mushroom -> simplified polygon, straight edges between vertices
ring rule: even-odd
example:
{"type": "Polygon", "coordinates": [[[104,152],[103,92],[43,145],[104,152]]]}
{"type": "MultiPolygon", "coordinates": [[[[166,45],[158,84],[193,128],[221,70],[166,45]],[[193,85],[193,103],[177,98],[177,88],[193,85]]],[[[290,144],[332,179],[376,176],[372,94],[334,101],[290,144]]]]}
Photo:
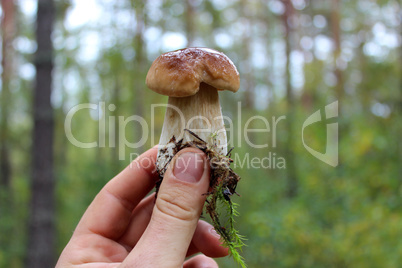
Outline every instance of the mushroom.
{"type": "Polygon", "coordinates": [[[236,187],[240,178],[229,166],[233,160],[227,154],[227,138],[219,101],[218,91],[227,90],[234,92],[238,91],[240,83],[238,71],[230,59],[222,53],[208,48],[188,48],[163,54],[154,61],[146,77],[146,83],[149,88],[157,93],[169,96],[159,144],[156,166],[160,179],[156,184],[157,193],[169,162],[179,150],[191,146],[195,146],[201,149],[206,155],[212,167],[210,178],[210,190],[207,194],[205,211],[211,216],[212,223],[217,233],[219,233],[234,259],[242,267],[246,267],[244,261],[238,252],[244,244],[242,238],[234,227],[235,206],[231,201],[231,196],[236,193],[236,187]],[[228,211],[226,224],[220,218],[217,205],[225,207],[228,211]]]}
{"type": "Polygon", "coordinates": [[[218,91],[228,90],[234,92],[238,91],[240,83],[238,71],[230,59],[222,53],[208,48],[187,48],[160,55],[151,65],[146,78],[146,83],[149,88],[157,93],[169,96],[159,146],[157,161],[157,169],[162,178],[167,165],[175,153],[175,143],[179,141],[185,143],[197,139],[194,135],[187,133],[184,129],[190,130],[206,143],[216,145],[216,154],[227,155],[227,139],[219,99],[218,91]]]}

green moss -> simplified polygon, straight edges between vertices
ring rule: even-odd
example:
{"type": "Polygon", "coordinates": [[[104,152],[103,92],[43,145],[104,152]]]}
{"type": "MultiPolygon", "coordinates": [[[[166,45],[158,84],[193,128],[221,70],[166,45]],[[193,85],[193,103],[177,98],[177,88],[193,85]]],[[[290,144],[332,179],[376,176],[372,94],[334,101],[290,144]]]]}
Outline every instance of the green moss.
{"type": "MultiPolygon", "coordinates": [[[[221,237],[224,246],[228,247],[231,257],[242,267],[246,267],[244,259],[240,254],[244,245],[244,237],[239,234],[235,227],[235,217],[239,215],[236,209],[236,204],[231,200],[231,196],[236,193],[237,182],[241,179],[229,166],[233,161],[230,157],[230,150],[227,156],[220,154],[216,144],[216,135],[211,135],[212,141],[211,145],[203,140],[194,133],[186,129],[191,134],[197,139],[183,144],[182,140],[176,141],[175,136],[172,137],[171,142],[175,143],[174,154],[185,148],[190,147],[194,147],[203,151],[206,155],[209,161],[211,167],[210,178],[210,191],[204,194],[207,196],[205,209],[206,213],[210,215],[213,225],[216,231],[221,237]]],[[[156,188],[158,189],[168,165],[162,170],[158,170],[161,179],[156,188]]],[[[173,155],[169,161],[174,157],[173,155]]]]}

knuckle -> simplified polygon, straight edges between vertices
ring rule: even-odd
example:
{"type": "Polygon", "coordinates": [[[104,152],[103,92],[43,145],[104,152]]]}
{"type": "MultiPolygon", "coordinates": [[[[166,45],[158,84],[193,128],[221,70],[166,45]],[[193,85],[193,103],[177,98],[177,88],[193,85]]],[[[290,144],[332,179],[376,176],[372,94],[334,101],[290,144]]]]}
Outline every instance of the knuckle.
{"type": "Polygon", "coordinates": [[[183,221],[192,221],[196,216],[196,212],[183,198],[179,198],[178,196],[165,193],[159,193],[155,205],[158,210],[162,213],[170,217],[183,221]]]}

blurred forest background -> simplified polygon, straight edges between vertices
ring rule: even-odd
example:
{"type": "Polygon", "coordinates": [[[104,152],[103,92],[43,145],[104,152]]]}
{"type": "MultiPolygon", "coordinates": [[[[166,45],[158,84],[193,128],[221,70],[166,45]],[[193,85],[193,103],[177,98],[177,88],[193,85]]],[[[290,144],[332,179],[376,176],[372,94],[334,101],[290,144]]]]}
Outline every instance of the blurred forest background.
{"type": "MultiPolygon", "coordinates": [[[[237,93],[221,93],[222,112],[233,120],[235,129],[242,128],[251,116],[263,116],[273,123],[272,117],[287,116],[276,127],[276,147],[272,131],[247,133],[254,144],[268,144],[268,148],[253,148],[244,142],[244,132],[233,132],[234,152],[239,159],[271,156],[271,167],[255,168],[245,166],[234,169],[242,178],[237,191],[242,195],[233,199],[240,205],[237,226],[247,239],[243,254],[249,267],[399,267],[402,262],[402,93],[401,2],[396,0],[205,0],[147,0],[42,0],[38,2],[33,0],[1,0],[1,40],[2,48],[0,106],[0,267],[50,267],[66,244],[85,209],[104,184],[130,162],[130,153],[142,153],[156,142],[149,139],[138,149],[125,148],[125,160],[119,160],[119,135],[124,135],[132,143],[139,141],[142,135],[140,124],[133,122],[126,125],[124,134],[117,127],[109,129],[110,117],[138,115],[151,122],[151,103],[166,103],[167,99],[145,88],[145,76],[152,61],[161,53],[189,46],[209,47],[222,51],[232,59],[241,74],[241,90],[237,93]],[[339,117],[330,122],[339,122],[339,166],[332,167],[313,157],[303,146],[301,134],[303,122],[316,111],[337,100],[339,104],[339,117]],[[68,112],[79,103],[105,104],[99,111],[84,108],[74,115],[72,129],[74,136],[81,142],[99,142],[99,125],[106,118],[106,131],[100,134],[107,142],[94,148],[77,148],[66,139],[64,124],[68,112]],[[272,163],[285,158],[286,169],[272,163]],[[239,101],[241,105],[241,119],[238,112],[239,101]]],[[[326,134],[326,121],[321,121],[305,129],[305,142],[314,149],[325,154],[326,134]]],[[[158,138],[163,120],[164,109],[156,109],[155,129],[147,129],[158,138]]],[[[236,267],[230,257],[218,260],[222,267],[236,267]]],[[[263,129],[262,121],[254,120],[250,125],[263,129]]]]}

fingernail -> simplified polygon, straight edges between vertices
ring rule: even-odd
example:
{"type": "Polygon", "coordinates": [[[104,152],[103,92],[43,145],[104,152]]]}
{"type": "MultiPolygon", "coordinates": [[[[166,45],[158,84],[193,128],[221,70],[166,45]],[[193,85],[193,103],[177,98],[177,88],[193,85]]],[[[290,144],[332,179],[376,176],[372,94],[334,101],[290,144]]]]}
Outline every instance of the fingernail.
{"type": "Polygon", "coordinates": [[[216,228],[211,228],[210,231],[210,233],[214,235],[215,237],[220,238],[220,236],[215,229],[216,228]]]}
{"type": "Polygon", "coordinates": [[[182,181],[194,183],[198,182],[201,178],[204,172],[204,159],[201,155],[196,153],[187,152],[182,154],[176,159],[174,168],[173,172],[176,178],[182,181]]]}

